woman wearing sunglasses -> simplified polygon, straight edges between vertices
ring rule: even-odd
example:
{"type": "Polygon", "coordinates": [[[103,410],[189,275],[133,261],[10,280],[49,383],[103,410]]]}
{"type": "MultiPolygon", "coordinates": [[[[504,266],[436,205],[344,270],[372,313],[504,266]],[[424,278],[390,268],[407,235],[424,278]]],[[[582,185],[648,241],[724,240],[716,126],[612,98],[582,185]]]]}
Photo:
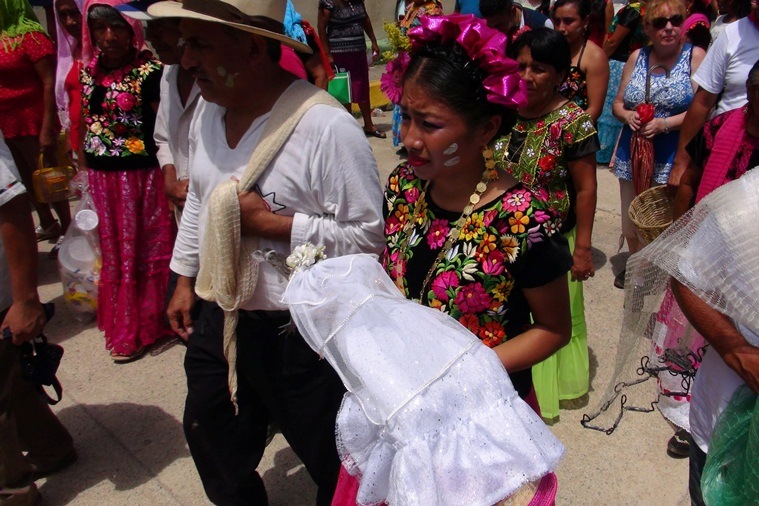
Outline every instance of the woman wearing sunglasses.
{"type": "MultiPolygon", "coordinates": [[[[653,140],[654,168],[651,185],[667,184],[679,138],[679,131],[686,111],[694,96],[694,85],[691,81],[691,75],[698,67],[705,55],[703,50],[683,41],[681,37],[681,31],[686,12],[685,4],[679,0],[653,0],[644,14],[644,29],[652,44],[632,53],[625,65],[619,89],[613,104],[613,113],[624,125],[619,141],[613,171],[620,181],[622,212],[622,231],[630,252],[635,254],[642,246],[638,239],[637,232],[628,215],[629,206],[635,196],[630,152],[633,131],[653,140]],[[648,79],[650,83],[649,101],[654,107],[654,118],[649,121],[642,120],[635,108],[646,101],[646,89],[648,79]],[[654,66],[659,66],[649,75],[649,69],[654,66]]],[[[624,273],[615,278],[615,286],[623,288],[624,273]]]]}

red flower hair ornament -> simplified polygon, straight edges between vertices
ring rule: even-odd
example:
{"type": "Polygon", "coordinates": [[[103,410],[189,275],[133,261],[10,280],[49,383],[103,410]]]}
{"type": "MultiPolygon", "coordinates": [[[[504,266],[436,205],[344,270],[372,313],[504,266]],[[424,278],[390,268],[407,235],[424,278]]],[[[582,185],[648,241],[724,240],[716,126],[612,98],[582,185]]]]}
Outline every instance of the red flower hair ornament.
{"type": "MultiPolygon", "coordinates": [[[[453,42],[461,46],[472,61],[476,63],[484,74],[483,85],[486,91],[486,98],[491,103],[514,109],[525,106],[527,102],[525,85],[519,75],[517,62],[505,55],[507,37],[502,33],[487,26],[484,20],[471,15],[452,14],[447,16],[424,16],[419,18],[421,25],[408,31],[412,54],[426,43],[442,43],[453,42]]],[[[399,63],[394,60],[388,64],[388,69],[397,76],[399,63]]],[[[398,89],[395,96],[400,97],[402,90],[398,89]]],[[[406,59],[403,72],[408,64],[406,59]]]]}

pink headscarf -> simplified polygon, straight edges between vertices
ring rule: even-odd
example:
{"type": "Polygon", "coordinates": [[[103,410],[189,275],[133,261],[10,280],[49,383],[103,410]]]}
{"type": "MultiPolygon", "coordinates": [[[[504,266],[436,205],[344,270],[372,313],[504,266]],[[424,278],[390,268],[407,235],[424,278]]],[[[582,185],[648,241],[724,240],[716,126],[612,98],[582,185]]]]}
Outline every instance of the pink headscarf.
{"type": "MultiPolygon", "coordinates": [[[[113,7],[126,3],[129,0],[86,0],[84,6],[83,17],[82,54],[82,62],[86,67],[99,52],[99,50],[93,46],[87,18],[87,14],[92,6],[99,5],[105,5],[113,7]]],[[[126,16],[121,16],[131,27],[134,35],[133,40],[133,46],[140,51],[146,48],[142,26],[140,21],[126,16]]]]}
{"type": "MultiPolygon", "coordinates": [[[[68,125],[68,97],[64,88],[65,81],[74,63],[74,56],[79,42],[66,31],[59,18],[57,9],[55,7],[57,0],[54,3],[54,11],[57,29],[57,64],[55,88],[55,93],[60,119],[65,129],[68,125]]],[[[84,0],[73,0],[77,8],[82,12],[84,0]]],[[[83,26],[87,20],[83,18],[83,26]]]]}

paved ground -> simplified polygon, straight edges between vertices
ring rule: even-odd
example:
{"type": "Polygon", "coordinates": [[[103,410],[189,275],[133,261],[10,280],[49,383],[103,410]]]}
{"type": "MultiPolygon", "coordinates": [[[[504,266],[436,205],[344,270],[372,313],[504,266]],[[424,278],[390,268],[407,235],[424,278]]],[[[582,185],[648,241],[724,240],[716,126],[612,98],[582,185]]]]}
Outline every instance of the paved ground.
{"type": "MultiPolygon", "coordinates": [[[[51,339],[62,344],[66,351],[58,376],[65,388],[64,399],[55,409],[74,436],[80,455],[79,464],[38,484],[49,506],[69,504],[90,505],[110,504],[119,505],[207,504],[205,497],[182,434],[181,423],[185,386],[182,364],[184,348],[178,345],[157,356],[148,356],[133,364],[115,365],[106,354],[102,337],[92,323],[83,325],[75,321],[65,308],[55,262],[40,253],[42,298],[56,302],[59,313],[47,329],[51,339]]],[[[597,275],[586,284],[586,309],[590,335],[592,390],[589,407],[562,411],[560,421],[551,428],[567,447],[567,454],[558,470],[560,484],[558,500],[559,505],[609,504],[614,505],[686,504],[687,492],[687,461],[670,459],[664,451],[671,431],[659,415],[627,415],[620,430],[611,436],[581,428],[579,421],[583,412],[594,406],[611,373],[620,323],[623,293],[612,286],[613,276],[625,258],[617,254],[619,207],[617,182],[607,169],[599,168],[599,199],[594,238],[597,275]]],[[[277,435],[259,469],[267,485],[272,505],[313,504],[316,488],[283,438],[277,435]]],[[[383,179],[399,160],[390,140],[371,140],[383,179]]],[[[390,114],[375,120],[382,129],[390,129],[390,114]]],[[[47,250],[51,245],[43,243],[40,249],[47,250]]]]}

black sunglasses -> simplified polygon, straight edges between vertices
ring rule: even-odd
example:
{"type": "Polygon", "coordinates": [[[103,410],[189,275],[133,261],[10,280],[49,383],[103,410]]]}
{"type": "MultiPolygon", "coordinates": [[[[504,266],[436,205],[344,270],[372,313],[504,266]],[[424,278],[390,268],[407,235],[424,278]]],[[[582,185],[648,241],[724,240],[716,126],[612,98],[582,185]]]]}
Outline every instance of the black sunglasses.
{"type": "Polygon", "coordinates": [[[667,26],[667,23],[671,23],[673,27],[680,27],[683,23],[684,19],[682,15],[677,14],[668,18],[664,17],[657,17],[651,20],[651,26],[657,30],[661,30],[667,26]]]}

